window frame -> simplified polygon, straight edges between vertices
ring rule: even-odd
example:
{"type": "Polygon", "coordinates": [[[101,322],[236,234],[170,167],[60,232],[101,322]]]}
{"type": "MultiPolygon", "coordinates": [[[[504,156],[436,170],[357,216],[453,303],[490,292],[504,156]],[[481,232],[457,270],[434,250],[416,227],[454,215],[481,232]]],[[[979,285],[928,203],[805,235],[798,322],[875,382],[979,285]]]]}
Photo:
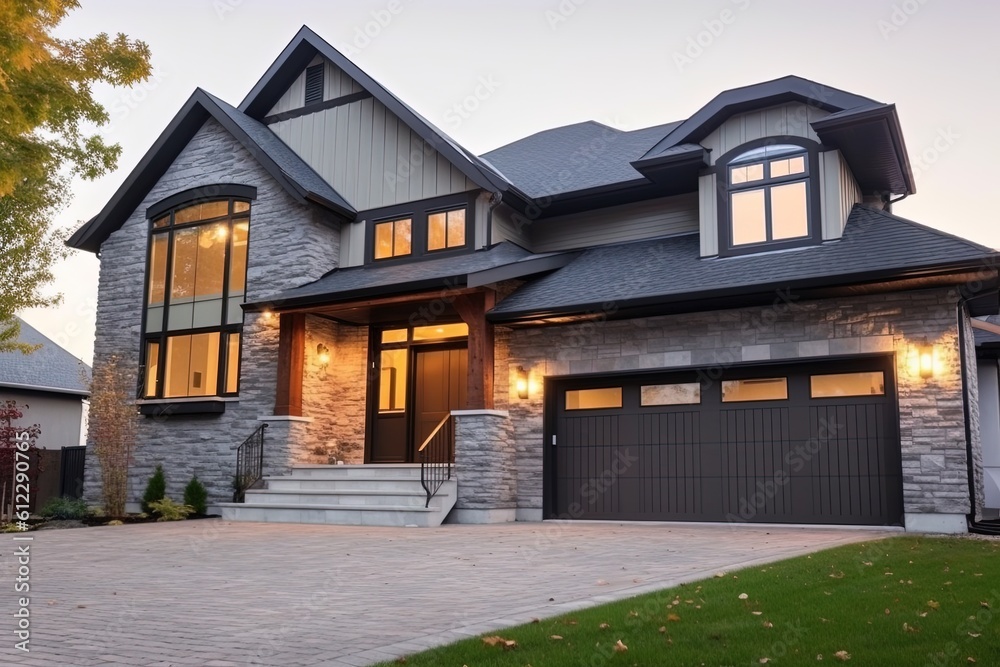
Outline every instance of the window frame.
{"type": "MultiPolygon", "coordinates": [[[[822,186],[819,171],[819,153],[825,150],[822,145],[807,138],[790,136],[772,136],[745,143],[721,155],[710,173],[715,173],[718,217],[717,226],[719,256],[732,256],[819,244],[822,240],[822,226],[820,190],[822,186]],[[733,230],[730,207],[730,196],[737,192],[746,192],[761,189],[768,191],[773,187],[797,182],[806,182],[807,220],[807,235],[791,239],[773,240],[737,245],[733,245],[733,230]],[[788,144],[799,147],[805,152],[791,154],[787,157],[805,156],[805,173],[764,179],[746,184],[730,185],[730,174],[733,167],[733,160],[745,153],[756,148],[788,144]]],[[[772,228],[770,198],[765,196],[765,222],[767,234],[770,237],[772,228]]],[[[766,164],[770,159],[762,157],[766,171],[766,164]]],[[[783,159],[783,155],[772,159],[783,159]]]]}
{"type": "MultiPolygon", "coordinates": [[[[237,323],[229,323],[229,293],[231,273],[233,228],[235,224],[246,221],[247,227],[247,271],[250,251],[249,225],[257,188],[228,184],[194,189],[182,192],[167,198],[147,209],[147,244],[143,285],[137,398],[142,401],[188,401],[238,397],[241,377],[244,317],[237,323]],[[228,223],[227,243],[223,268],[220,325],[169,330],[169,314],[175,231],[199,228],[221,222],[228,223]],[[173,337],[192,336],[212,333],[219,334],[216,393],[168,397],[164,396],[168,340],[173,337]],[[158,234],[167,238],[165,260],[163,313],[160,331],[147,332],[148,303],[150,286],[153,275],[152,257],[154,245],[153,240],[158,234]],[[176,212],[194,205],[226,200],[227,214],[190,222],[173,223],[176,212]],[[227,392],[227,376],[231,334],[239,334],[240,349],[237,354],[236,390],[227,392]],[[153,396],[147,393],[147,374],[150,365],[147,352],[150,343],[157,343],[159,347],[156,362],[157,374],[153,396]],[[154,227],[154,222],[165,215],[170,216],[166,227],[154,227]],[[246,211],[235,212],[236,202],[245,203],[248,207],[246,211]]],[[[244,277],[244,303],[246,299],[246,277],[244,277]]]]}
{"type": "Polygon", "coordinates": [[[358,219],[365,221],[365,265],[385,265],[397,263],[405,263],[468,253],[475,250],[475,191],[413,202],[359,212],[358,219]],[[458,246],[428,251],[428,228],[430,215],[461,209],[465,210],[465,244],[458,246]],[[377,224],[407,218],[411,219],[411,254],[375,259],[375,229],[377,224]]]}

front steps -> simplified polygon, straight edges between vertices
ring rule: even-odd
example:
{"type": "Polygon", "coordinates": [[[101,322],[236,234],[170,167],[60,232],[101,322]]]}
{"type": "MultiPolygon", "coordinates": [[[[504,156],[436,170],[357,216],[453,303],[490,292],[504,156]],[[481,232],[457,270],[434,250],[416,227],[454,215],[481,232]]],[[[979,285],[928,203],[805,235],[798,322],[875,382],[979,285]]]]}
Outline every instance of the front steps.
{"type": "Polygon", "coordinates": [[[225,520],[345,525],[430,527],[440,525],[455,504],[457,497],[456,479],[448,480],[432,499],[429,508],[425,508],[426,494],[420,484],[420,464],[389,464],[385,465],[309,465],[293,466],[291,474],[264,478],[264,488],[247,490],[244,503],[221,503],[222,516],[225,520]]]}

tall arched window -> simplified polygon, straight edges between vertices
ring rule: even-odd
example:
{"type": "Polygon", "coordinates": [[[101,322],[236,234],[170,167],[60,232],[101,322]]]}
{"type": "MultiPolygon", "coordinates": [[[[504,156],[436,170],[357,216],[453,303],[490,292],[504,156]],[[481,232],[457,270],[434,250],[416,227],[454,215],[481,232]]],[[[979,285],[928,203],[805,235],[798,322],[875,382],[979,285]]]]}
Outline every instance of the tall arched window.
{"type": "Polygon", "coordinates": [[[250,203],[236,196],[180,205],[165,211],[157,211],[152,219],[148,261],[144,329],[144,373],[142,394],[146,398],[169,398],[234,395],[238,392],[240,347],[247,268],[250,203]]]}

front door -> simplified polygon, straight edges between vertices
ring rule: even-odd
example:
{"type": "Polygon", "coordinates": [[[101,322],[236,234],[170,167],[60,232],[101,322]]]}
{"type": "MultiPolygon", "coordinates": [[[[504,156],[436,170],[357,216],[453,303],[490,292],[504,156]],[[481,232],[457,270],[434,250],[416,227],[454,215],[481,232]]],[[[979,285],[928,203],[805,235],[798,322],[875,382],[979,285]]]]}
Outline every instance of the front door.
{"type": "Polygon", "coordinates": [[[456,348],[416,350],[414,368],[413,435],[410,461],[418,461],[417,450],[443,419],[453,410],[466,407],[467,375],[467,365],[468,351],[466,347],[456,348]]]}

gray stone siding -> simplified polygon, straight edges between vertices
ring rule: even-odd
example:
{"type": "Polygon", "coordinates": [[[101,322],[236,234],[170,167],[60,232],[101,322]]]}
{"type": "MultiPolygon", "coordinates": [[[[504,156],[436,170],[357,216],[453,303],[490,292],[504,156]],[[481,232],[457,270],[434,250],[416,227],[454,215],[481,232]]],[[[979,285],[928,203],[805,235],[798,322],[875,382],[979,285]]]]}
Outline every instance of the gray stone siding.
{"type": "Polygon", "coordinates": [[[975,346],[974,333],[967,307],[963,307],[961,315],[963,321],[966,382],[966,391],[965,398],[968,411],[970,448],[972,456],[972,465],[975,495],[975,505],[972,512],[976,521],[983,520],[983,511],[986,505],[983,454],[980,425],[978,378],[978,365],[975,346]]]}
{"type": "Polygon", "coordinates": [[[468,510],[480,510],[515,509],[517,502],[517,484],[516,457],[513,442],[513,429],[509,416],[501,411],[468,411],[455,415],[455,469],[458,488],[457,509],[468,510]]]}
{"type": "MultiPolygon", "coordinates": [[[[331,215],[313,207],[297,203],[266,172],[246,150],[214,120],[208,120],[126,222],[102,244],[95,349],[95,367],[112,355],[118,355],[128,367],[139,368],[144,280],[149,232],[145,209],[170,195],[195,187],[234,183],[256,186],[258,196],[251,209],[247,292],[249,301],[318,278],[337,265],[339,254],[339,227],[331,215]]],[[[261,424],[257,417],[273,414],[276,381],[278,318],[252,314],[245,317],[239,401],[228,403],[224,414],[209,416],[180,416],[140,419],[130,480],[130,501],[139,499],[156,464],[162,464],[168,479],[168,495],[178,500],[193,473],[207,485],[212,503],[231,499],[236,447],[261,424]]],[[[267,472],[280,472],[289,464],[288,437],[300,435],[306,423],[283,424],[267,429],[267,472]]],[[[87,500],[96,503],[100,500],[99,464],[94,457],[88,457],[85,490],[87,500]]]]}
{"type": "MultiPolygon", "coordinates": [[[[593,322],[542,328],[517,329],[510,332],[509,369],[522,365],[530,372],[532,389],[529,399],[519,401],[508,386],[517,453],[518,510],[538,511],[542,508],[543,394],[544,378],[657,369],[700,367],[724,367],[745,362],[773,361],[875,353],[895,353],[896,362],[905,512],[958,514],[970,511],[963,402],[958,343],[957,293],[941,289],[808,301],[777,297],[771,306],[627,320],[593,322]],[[923,338],[936,345],[938,370],[932,379],[923,379],[912,369],[916,346],[923,338]]],[[[615,304],[605,304],[609,314],[615,310],[615,304]]]]}

